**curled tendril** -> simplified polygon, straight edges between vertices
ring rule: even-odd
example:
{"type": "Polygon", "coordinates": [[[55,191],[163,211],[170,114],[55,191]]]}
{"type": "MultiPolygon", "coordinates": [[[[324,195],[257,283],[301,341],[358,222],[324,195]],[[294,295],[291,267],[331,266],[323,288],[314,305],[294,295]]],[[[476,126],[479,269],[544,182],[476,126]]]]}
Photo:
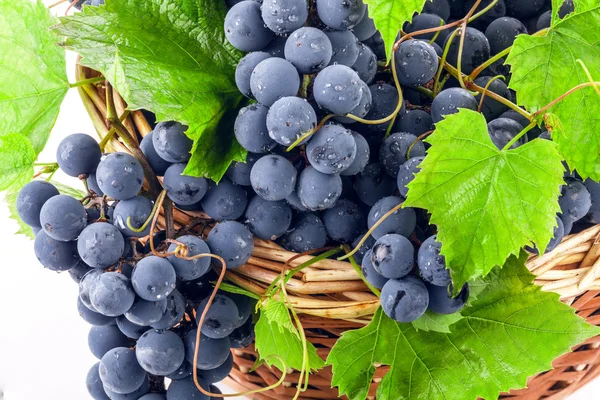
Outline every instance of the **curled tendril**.
{"type": "Polygon", "coordinates": [[[490,79],[489,81],[484,88],[483,92],[481,93],[481,97],[478,108],[478,112],[481,112],[486,94],[488,93],[489,88],[494,81],[498,79],[502,79],[502,80],[506,81],[506,77],[502,75],[497,75],[490,79]]]}

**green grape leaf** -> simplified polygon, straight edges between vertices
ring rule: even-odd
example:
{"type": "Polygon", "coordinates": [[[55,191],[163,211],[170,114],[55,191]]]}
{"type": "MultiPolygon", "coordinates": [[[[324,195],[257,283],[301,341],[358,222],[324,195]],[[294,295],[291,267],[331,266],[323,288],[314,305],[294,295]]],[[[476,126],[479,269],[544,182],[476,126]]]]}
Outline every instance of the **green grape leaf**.
{"type": "Polygon", "coordinates": [[[460,312],[448,315],[437,314],[429,310],[425,314],[411,324],[417,330],[447,333],[451,333],[451,326],[463,318],[460,312]]]}
{"type": "MultiPolygon", "coordinates": [[[[281,368],[276,358],[270,356],[276,355],[281,358],[285,364],[287,368],[292,368],[298,370],[302,369],[303,359],[303,347],[300,334],[294,325],[289,312],[284,303],[276,300],[269,300],[267,304],[260,309],[260,316],[258,321],[255,326],[255,346],[260,358],[269,366],[275,365],[277,368],[281,368]]],[[[317,355],[315,347],[309,342],[307,342],[307,371],[316,371],[324,366],[324,361],[317,355]]]]}
{"type": "Polygon", "coordinates": [[[561,303],[557,294],[545,292],[531,283],[534,278],[524,266],[527,256],[524,252],[519,258],[512,256],[502,269],[497,268],[484,279],[488,284],[471,307],[463,310],[463,318],[452,326],[452,333],[425,332],[416,330],[411,324],[399,324],[389,318],[379,308],[370,324],[362,329],[346,331],[333,347],[327,361],[333,372],[332,384],[352,400],[365,400],[375,369],[374,364],[390,365],[390,369],[378,386],[377,400],[417,399],[438,400],[466,400],[479,398],[496,399],[501,392],[524,387],[529,376],[550,369],[552,360],[588,338],[600,333],[600,328],[588,324],[569,307],[561,303]]]}
{"type": "MultiPolygon", "coordinates": [[[[589,27],[600,25],[600,6],[595,0],[593,5],[588,1],[574,1],[577,12],[554,24],[544,36],[518,36],[506,62],[511,65],[512,75],[510,85],[517,93],[518,102],[532,112],[539,110],[578,85],[589,81],[584,70],[577,60],[581,60],[585,64],[594,80],[600,80],[600,46],[600,32],[589,27]]],[[[572,169],[576,169],[583,179],[590,177],[595,180],[600,180],[600,97],[593,88],[588,87],[571,94],[549,110],[562,121],[563,135],[553,135],[553,140],[558,144],[560,152],[572,169]]]]}
{"type": "Polygon", "coordinates": [[[235,84],[234,78],[235,68],[242,55],[227,42],[223,29],[226,6],[223,1],[201,0],[151,0],[140,2],[136,0],[107,0],[104,7],[84,7],[84,11],[62,19],[55,32],[66,37],[65,46],[79,53],[82,57],[81,63],[103,73],[125,99],[130,109],[147,109],[153,111],[159,120],[175,120],[190,126],[186,134],[195,142],[186,173],[218,180],[222,177],[232,160],[244,161],[245,152],[235,140],[231,126],[232,109],[239,106],[243,99],[235,84]]]}
{"type": "Polygon", "coordinates": [[[8,206],[9,212],[9,217],[18,223],[18,231],[15,233],[24,235],[33,240],[35,239],[35,235],[33,232],[32,228],[22,221],[18,214],[16,207],[16,202],[18,194],[17,190],[6,191],[4,199],[8,206]]]}
{"type": "MultiPolygon", "coordinates": [[[[231,293],[243,295],[254,299],[260,299],[260,296],[256,295],[256,294],[249,291],[240,287],[226,282],[222,282],[219,287],[219,290],[222,290],[231,293]]],[[[215,285],[216,281],[212,282],[211,280],[211,284],[215,285]]]]}
{"type": "Polygon", "coordinates": [[[0,191],[11,189],[18,190],[30,181],[33,175],[34,169],[33,164],[37,156],[35,151],[29,139],[22,135],[15,133],[0,136],[0,191]]]}
{"type": "Polygon", "coordinates": [[[462,108],[459,113],[448,116],[436,125],[436,130],[427,140],[432,146],[421,166],[421,170],[410,184],[405,206],[425,208],[431,213],[431,223],[438,226],[438,240],[442,243],[441,254],[445,256],[447,265],[450,270],[456,292],[468,281],[485,275],[498,265],[502,265],[511,254],[517,255],[522,247],[534,242],[542,254],[553,235],[553,228],[556,224],[556,214],[560,209],[557,201],[563,181],[563,167],[555,143],[545,140],[535,140],[513,150],[499,151],[489,137],[486,120],[480,113],[462,108]]]}
{"type": "Polygon", "coordinates": [[[0,0],[0,64],[1,72],[0,77],[0,135],[17,132],[29,138],[37,155],[43,149],[57,117],[61,103],[69,87],[66,72],[65,50],[56,45],[56,37],[47,29],[57,22],[42,2],[4,0],[0,0]]]}
{"type": "Polygon", "coordinates": [[[380,31],[386,48],[386,53],[388,62],[391,60],[392,48],[396,40],[399,31],[406,22],[411,22],[415,13],[421,12],[425,4],[426,0],[363,0],[369,7],[369,15],[373,20],[377,29],[380,31]]]}

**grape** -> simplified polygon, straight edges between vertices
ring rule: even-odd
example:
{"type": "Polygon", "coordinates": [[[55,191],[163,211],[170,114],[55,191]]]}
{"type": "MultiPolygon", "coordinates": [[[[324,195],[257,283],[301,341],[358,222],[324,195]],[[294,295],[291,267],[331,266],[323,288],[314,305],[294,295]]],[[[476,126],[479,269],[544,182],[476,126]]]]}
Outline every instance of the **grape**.
{"type": "Polygon", "coordinates": [[[98,185],[95,173],[90,173],[86,179],[86,182],[88,190],[94,193],[98,196],[103,196],[104,194],[98,185]]]}
{"type": "Polygon", "coordinates": [[[294,189],[296,182],[297,171],[291,163],[283,157],[278,155],[266,155],[259,159],[252,168],[250,178],[254,191],[262,198],[269,201],[277,201],[285,199],[294,189]]]}
{"type": "Polygon", "coordinates": [[[351,132],[340,125],[333,124],[329,124],[324,126],[315,133],[306,147],[306,155],[312,167],[318,171],[325,174],[334,174],[342,172],[352,164],[356,156],[357,148],[356,142],[351,132]]]}
{"type": "Polygon", "coordinates": [[[215,254],[223,258],[226,264],[226,268],[233,269],[243,265],[248,261],[254,249],[253,237],[250,231],[243,225],[234,221],[224,221],[217,224],[210,232],[207,238],[207,243],[213,254],[215,254]]]}
{"type": "MultiPolygon", "coordinates": [[[[372,235],[375,239],[379,239],[383,236],[390,233],[399,234],[406,237],[410,236],[414,230],[416,225],[416,214],[413,208],[401,208],[388,217],[373,231],[372,235]]],[[[367,221],[370,230],[377,221],[393,208],[400,204],[403,200],[399,197],[391,196],[380,199],[370,210],[367,221]]]]}
{"type": "MultiPolygon", "coordinates": [[[[198,303],[211,294],[213,290],[213,285],[209,282],[218,280],[218,276],[214,270],[210,269],[205,275],[198,279],[191,281],[180,281],[177,289],[182,293],[185,299],[192,303],[198,303]]],[[[219,263],[216,260],[215,263],[219,263]]]]}
{"type": "Polygon", "coordinates": [[[85,306],[94,311],[97,312],[96,308],[91,304],[90,295],[90,291],[93,285],[105,271],[99,270],[91,271],[83,277],[79,284],[79,297],[85,306]]]}
{"type": "MultiPolygon", "coordinates": [[[[445,24],[445,19],[444,19],[434,13],[424,12],[418,15],[415,15],[411,22],[406,24],[403,29],[407,33],[411,33],[427,29],[436,28],[445,24]]],[[[435,43],[443,47],[446,39],[448,36],[448,30],[441,30],[435,41],[435,43]]],[[[420,34],[412,37],[412,38],[425,40],[429,42],[436,34],[436,32],[429,32],[431,33],[420,34]]]]}
{"type": "Polygon", "coordinates": [[[339,175],[331,175],[322,173],[318,171],[313,167],[309,165],[299,176],[296,192],[302,204],[308,209],[312,211],[323,210],[333,207],[341,195],[342,191],[342,181],[339,175]]]}
{"type": "Polygon", "coordinates": [[[399,132],[388,136],[381,145],[379,156],[380,160],[389,176],[396,178],[401,165],[402,165],[407,161],[409,148],[414,144],[409,155],[412,157],[418,157],[425,156],[425,148],[423,143],[412,134],[403,132],[399,132]]]}
{"type": "Polygon", "coordinates": [[[365,13],[364,16],[359,23],[355,25],[352,29],[353,34],[356,36],[359,41],[364,41],[372,37],[377,31],[373,19],[369,17],[368,12],[368,5],[366,5],[365,13]]]}
{"type": "Polygon", "coordinates": [[[139,161],[127,153],[117,152],[103,157],[96,171],[96,177],[98,185],[101,191],[108,196],[116,200],[126,200],[138,194],[144,182],[144,173],[139,161]]]}
{"type": "Polygon", "coordinates": [[[242,147],[250,152],[257,153],[267,153],[275,147],[276,143],[269,135],[269,130],[267,127],[267,114],[270,109],[260,104],[252,104],[246,107],[241,108],[235,121],[234,126],[234,133],[237,140],[242,147]]]}
{"type": "Polygon", "coordinates": [[[294,191],[285,199],[287,202],[293,209],[297,211],[304,212],[309,211],[301,202],[295,191],[294,191]]]}
{"type": "Polygon", "coordinates": [[[178,290],[175,289],[167,298],[167,303],[166,310],[163,316],[160,320],[156,322],[151,324],[152,328],[157,329],[169,329],[173,327],[182,320],[185,313],[186,300],[185,299],[178,290]]]}
{"type": "Polygon", "coordinates": [[[142,368],[151,374],[162,376],[168,375],[176,371],[182,364],[185,358],[185,350],[183,342],[178,335],[170,331],[165,331],[149,330],[142,335],[137,342],[135,352],[138,361],[142,368]]]}
{"type": "Polygon", "coordinates": [[[102,382],[99,375],[99,362],[91,367],[87,375],[86,380],[86,386],[87,390],[91,397],[95,400],[108,400],[110,399],[105,392],[103,388],[102,382]]]}
{"type": "Polygon", "coordinates": [[[235,78],[236,85],[239,91],[245,96],[249,98],[253,98],[250,86],[250,81],[252,72],[259,63],[264,60],[271,57],[269,53],[262,51],[257,51],[246,54],[239,62],[236,67],[235,78]]]}
{"type": "MultiPolygon", "coordinates": [[[[482,64],[490,58],[490,45],[486,36],[480,31],[471,27],[467,27],[465,41],[469,45],[464,47],[461,60],[461,69],[462,73],[469,74],[477,67],[482,64]]],[[[447,57],[447,61],[453,66],[457,66],[460,38],[457,34],[450,46],[447,57]]],[[[446,40],[445,46],[451,36],[449,36],[446,40]]]]}
{"type": "Polygon", "coordinates": [[[553,11],[549,10],[539,16],[539,17],[536,24],[536,30],[539,31],[551,27],[552,12],[553,11]]]}
{"type": "Polygon", "coordinates": [[[370,148],[368,143],[364,137],[356,132],[350,131],[355,141],[356,145],[356,154],[354,159],[350,165],[340,173],[343,176],[352,176],[357,174],[363,171],[367,165],[370,157],[370,148]]]}
{"type": "Polygon", "coordinates": [[[230,352],[230,354],[224,363],[214,369],[206,370],[199,371],[198,377],[202,379],[205,382],[210,383],[214,383],[219,382],[225,379],[230,373],[233,368],[234,363],[233,356],[230,352]]]}
{"type": "Polygon", "coordinates": [[[427,289],[421,280],[413,276],[407,276],[401,279],[391,279],[386,282],[381,291],[381,295],[380,299],[383,310],[387,316],[396,321],[401,322],[410,322],[414,321],[420,317],[426,312],[429,302],[429,297],[427,289]]]}
{"type": "Polygon", "coordinates": [[[393,279],[398,279],[403,277],[412,271],[414,264],[414,249],[411,242],[403,236],[396,234],[389,234],[383,236],[377,240],[371,251],[371,261],[375,270],[381,275],[386,278],[393,279]]]}
{"type": "Polygon", "coordinates": [[[435,129],[431,115],[425,111],[416,109],[414,110],[410,110],[400,117],[397,122],[395,127],[397,131],[410,133],[416,136],[419,136],[435,129]]]}
{"type": "MultiPolygon", "coordinates": [[[[235,302],[225,295],[217,294],[214,299],[205,317],[202,327],[202,334],[213,339],[221,339],[226,337],[238,327],[239,313],[235,302]]],[[[200,321],[202,314],[206,308],[209,298],[205,298],[199,305],[196,311],[196,321],[200,326],[200,321]]]]}
{"type": "Polygon", "coordinates": [[[523,20],[525,19],[534,17],[543,7],[546,1],[542,0],[531,0],[527,1],[517,0],[505,0],[506,7],[507,11],[507,15],[523,20]]]}
{"type": "Polygon", "coordinates": [[[587,215],[592,205],[591,195],[586,186],[580,181],[572,179],[566,179],[566,185],[562,186],[561,195],[559,199],[559,203],[561,210],[561,214],[574,222],[578,221],[587,215]]]}
{"type": "Polygon", "coordinates": [[[366,216],[359,206],[355,203],[346,199],[341,199],[334,206],[323,213],[323,222],[329,237],[337,242],[346,243],[351,243],[366,227],[366,216]]]}
{"type": "MultiPolygon", "coordinates": [[[[168,259],[175,271],[178,278],[187,281],[196,279],[206,274],[210,267],[210,258],[208,257],[199,258],[192,260],[188,260],[172,255],[168,257],[168,259]]],[[[177,238],[177,241],[183,243],[187,248],[187,257],[192,257],[201,254],[206,254],[210,253],[208,246],[201,238],[191,235],[187,235],[177,238]]],[[[169,246],[168,251],[170,253],[174,252],[178,246],[178,245],[174,243],[169,246]]]]}
{"type": "Polygon", "coordinates": [[[231,344],[231,348],[237,348],[239,349],[248,347],[253,341],[255,337],[254,327],[250,318],[243,324],[243,325],[233,331],[229,336],[231,344]]]}
{"type": "MultiPolygon", "coordinates": [[[[547,246],[545,250],[546,253],[552,252],[562,241],[565,235],[565,228],[561,218],[557,216],[556,220],[557,224],[553,231],[553,236],[547,246]]],[[[530,246],[526,246],[525,249],[530,252],[534,254],[539,254],[539,250],[538,250],[537,246],[532,247],[530,246]]]]}
{"type": "Polygon", "coordinates": [[[276,35],[270,43],[261,50],[267,53],[272,57],[285,58],[284,55],[285,44],[288,38],[288,33],[283,35],[276,35]]]}
{"type": "MultiPolygon", "coordinates": [[[[376,241],[373,237],[369,235],[365,241],[354,255],[354,257],[357,263],[361,264],[364,258],[366,253],[372,248],[376,241]]],[[[357,236],[352,243],[352,247],[353,249],[357,247],[359,242],[361,241],[366,233],[364,232],[357,236]]]]}
{"type": "Polygon", "coordinates": [[[104,315],[114,317],[122,315],[130,309],[133,304],[135,297],[129,278],[117,272],[107,272],[102,274],[90,284],[89,293],[90,302],[96,311],[104,315]]]}
{"type": "MultiPolygon", "coordinates": [[[[140,148],[147,160],[150,165],[157,176],[163,176],[171,163],[163,159],[157,152],[154,146],[155,146],[153,142],[154,131],[151,131],[144,137],[140,143],[140,148]]],[[[89,188],[89,181],[88,186],[89,188]]]]}
{"type": "Polygon", "coordinates": [[[99,145],[92,137],[85,134],[80,133],[70,135],[63,139],[57,148],[56,157],[57,162],[61,170],[69,176],[76,177],[83,174],[87,174],[95,172],[102,155],[101,150],[99,145]]]}
{"type": "MultiPolygon", "coordinates": [[[[372,104],[367,119],[372,120],[377,120],[385,118],[392,114],[397,106],[399,98],[398,93],[395,87],[384,83],[377,83],[368,87],[372,97],[372,104]]],[[[383,135],[387,130],[391,122],[387,122],[380,124],[370,124],[366,127],[374,133],[383,135]]],[[[404,102],[398,116],[399,118],[405,111],[404,102]]]]}
{"type": "Polygon", "coordinates": [[[371,285],[378,289],[381,289],[389,279],[381,275],[376,271],[372,262],[372,251],[370,248],[365,254],[361,262],[361,270],[364,277],[371,285]]]}
{"type": "Polygon", "coordinates": [[[32,181],[25,185],[19,192],[16,202],[17,213],[23,222],[32,227],[41,227],[40,218],[40,213],[43,206],[49,199],[60,194],[58,190],[50,183],[43,181],[32,181]]]}
{"type": "Polygon", "coordinates": [[[308,17],[308,7],[305,0],[264,0],[261,7],[263,20],[266,26],[274,32],[278,34],[282,34],[289,33],[303,26],[308,17]]]}
{"type": "Polygon", "coordinates": [[[493,21],[486,29],[485,34],[490,44],[491,56],[499,53],[507,48],[512,46],[517,36],[521,34],[527,34],[527,28],[517,19],[509,17],[502,17],[493,21]]]}
{"type": "MultiPolygon", "coordinates": [[[[270,107],[266,116],[266,125],[269,137],[278,143],[284,146],[289,146],[302,136],[305,133],[314,129],[317,124],[317,116],[312,106],[303,98],[293,97],[285,97],[278,100],[270,107]]],[[[302,144],[306,143],[305,139],[302,144]]]]}
{"type": "Polygon", "coordinates": [[[291,209],[284,200],[275,202],[264,200],[259,196],[255,196],[249,203],[245,215],[248,227],[255,236],[264,240],[274,240],[286,233],[291,223],[292,213],[291,209]]]}
{"type": "Polygon", "coordinates": [[[407,185],[414,180],[415,176],[421,169],[419,166],[424,159],[424,157],[415,157],[408,160],[401,166],[397,177],[397,181],[400,195],[406,198],[408,193],[408,189],[407,185]]]}
{"type": "Polygon", "coordinates": [[[189,362],[185,361],[183,361],[183,362],[179,368],[174,372],[166,376],[168,378],[172,380],[177,380],[184,379],[192,375],[192,366],[189,362]]]}
{"type": "Polygon", "coordinates": [[[44,231],[40,231],[36,236],[34,243],[34,252],[37,259],[44,267],[54,271],[65,271],[70,269],[76,265],[80,260],[77,254],[77,246],[76,242],[65,242],[56,240],[48,236],[44,231]]]}
{"type": "Polygon", "coordinates": [[[358,174],[354,183],[354,189],[357,195],[362,202],[369,206],[372,206],[380,199],[387,196],[391,196],[396,191],[396,183],[393,178],[386,174],[383,165],[378,163],[373,163],[367,165],[362,172],[358,174]]]}
{"type": "Polygon", "coordinates": [[[574,4],[573,0],[564,0],[564,1],[560,7],[558,12],[558,16],[562,19],[566,17],[570,13],[574,12],[574,4]]]}
{"type": "Polygon", "coordinates": [[[371,48],[371,49],[377,57],[378,60],[387,60],[386,54],[386,50],[385,45],[381,34],[378,30],[374,35],[367,39],[362,42],[371,48]]]}
{"type": "MultiPolygon", "coordinates": [[[[523,128],[529,125],[530,121],[525,117],[521,114],[513,110],[509,110],[501,114],[499,118],[506,118],[511,119],[519,123],[523,128]]],[[[542,132],[540,128],[536,126],[529,131],[528,130],[527,136],[529,140],[533,140],[533,139],[541,136],[542,132]]],[[[550,137],[548,133],[548,140],[550,140],[550,137]]]]}
{"type": "Polygon", "coordinates": [[[227,12],[224,23],[225,36],[230,43],[236,48],[245,52],[261,50],[271,41],[274,35],[264,24],[261,14],[261,4],[250,0],[245,0],[236,4],[227,12]]]}
{"type": "MultiPolygon", "coordinates": [[[[361,81],[358,83],[361,87],[362,92],[360,101],[358,106],[349,113],[355,116],[360,118],[364,118],[369,112],[371,108],[372,102],[372,96],[368,86],[365,82],[361,81]]],[[[348,117],[344,116],[335,116],[334,119],[345,124],[350,124],[358,122],[348,117]]]]}
{"type": "Polygon", "coordinates": [[[142,396],[146,394],[150,391],[150,385],[147,375],[142,384],[139,388],[132,392],[124,394],[117,393],[110,390],[104,385],[104,389],[107,394],[111,400],[138,400],[142,396]]]}
{"type": "MultiPolygon", "coordinates": [[[[198,390],[192,378],[190,377],[184,379],[178,380],[171,383],[168,388],[166,398],[168,400],[207,400],[212,399],[212,397],[208,397],[198,390]]],[[[198,382],[204,390],[208,390],[209,385],[198,378],[198,382]]],[[[243,2],[251,1],[252,0],[247,0],[243,2]]]]}
{"type": "Polygon", "coordinates": [[[216,221],[229,220],[235,220],[242,216],[247,205],[247,196],[246,192],[242,187],[235,185],[227,178],[224,178],[217,184],[211,181],[207,192],[201,201],[202,207],[207,214],[216,221]]]}
{"type": "Polygon", "coordinates": [[[333,51],[331,42],[325,33],[318,29],[311,27],[301,27],[292,33],[287,39],[284,50],[285,55],[285,59],[295,66],[298,71],[303,74],[313,74],[318,72],[328,65],[333,55],[333,51]]]}
{"type": "Polygon", "coordinates": [[[133,350],[123,347],[120,347],[109,350],[102,358],[99,368],[99,374],[104,386],[115,393],[124,394],[132,392],[139,388],[147,377],[147,375],[137,361],[133,350]]]}
{"type": "Polygon", "coordinates": [[[88,336],[88,346],[91,352],[96,358],[100,359],[111,349],[119,347],[130,347],[130,339],[123,334],[116,325],[95,326],[91,326],[88,336]]]}
{"type": "Polygon", "coordinates": [[[130,321],[124,316],[120,316],[116,318],[116,322],[117,326],[122,333],[129,338],[137,340],[142,334],[151,328],[148,326],[144,326],[138,325],[130,321]]]}
{"type": "Polygon", "coordinates": [[[61,241],[71,241],[76,239],[85,227],[87,223],[87,213],[81,203],[76,199],[67,195],[57,195],[48,199],[41,208],[40,213],[40,224],[46,234],[53,239],[61,241]]]}
{"type": "MultiPolygon", "coordinates": [[[[491,139],[498,149],[502,149],[516,136],[522,131],[523,127],[518,123],[511,119],[503,118],[498,118],[488,123],[488,131],[491,139]]],[[[523,144],[523,139],[521,138],[510,147],[512,150],[523,144]]]]}
{"type": "Polygon", "coordinates": [[[356,62],[359,54],[359,44],[358,40],[351,31],[346,30],[342,31],[333,31],[329,32],[325,31],[326,36],[329,38],[332,46],[332,56],[329,65],[336,65],[334,64],[344,65],[350,67],[356,62]]]}
{"type": "Polygon", "coordinates": [[[238,185],[247,186],[251,186],[250,175],[251,169],[255,163],[261,156],[258,154],[248,152],[246,158],[246,163],[238,162],[234,161],[227,170],[226,175],[232,182],[238,185]]]}
{"type": "Polygon", "coordinates": [[[475,111],[478,109],[478,104],[474,96],[467,90],[460,88],[450,88],[442,91],[435,97],[431,105],[431,115],[434,123],[440,122],[443,118],[445,116],[457,113],[461,107],[475,111]]]}
{"type": "Polygon", "coordinates": [[[136,232],[130,229],[128,225],[128,220],[130,220],[130,225],[137,229],[141,228],[151,215],[153,207],[152,201],[145,197],[141,196],[136,196],[130,199],[121,201],[116,205],[113,216],[114,220],[114,224],[125,237],[140,237],[149,236],[151,226],[150,222],[142,232],[136,232]]]}
{"type": "Polygon", "coordinates": [[[397,50],[394,53],[397,76],[400,84],[408,86],[418,86],[423,85],[433,79],[438,69],[438,59],[437,54],[434,48],[426,42],[418,40],[409,40],[401,43],[397,50]]]}
{"type": "Polygon", "coordinates": [[[227,297],[234,301],[237,307],[238,311],[239,317],[236,324],[236,329],[244,324],[252,315],[256,305],[256,299],[244,295],[233,293],[227,293],[227,297]]]}
{"type": "Polygon", "coordinates": [[[327,242],[327,236],[325,228],[322,222],[315,214],[309,213],[299,214],[297,221],[294,222],[289,232],[283,236],[281,242],[284,248],[285,248],[289,251],[300,253],[324,247],[327,242]]]}
{"type": "Polygon", "coordinates": [[[91,310],[83,303],[78,296],[77,302],[77,306],[78,314],[87,322],[92,325],[97,326],[107,325],[111,323],[116,319],[108,317],[98,313],[91,310]]]}
{"type": "Polygon", "coordinates": [[[320,71],[314,81],[313,94],[316,101],[320,106],[336,114],[345,114],[349,113],[359,105],[362,93],[361,86],[359,85],[360,79],[357,73],[350,68],[344,65],[331,65],[320,71]]]}
{"type": "Polygon", "coordinates": [[[138,400],[167,400],[166,396],[162,394],[152,393],[141,396],[138,400]]]}
{"type": "Polygon", "coordinates": [[[84,275],[91,271],[93,269],[90,267],[82,261],[79,261],[76,265],[68,270],[69,273],[71,277],[75,282],[79,284],[84,275]]]}
{"type": "Polygon", "coordinates": [[[191,205],[196,203],[203,199],[208,189],[208,183],[205,178],[188,176],[183,174],[187,164],[172,164],[165,173],[163,184],[169,198],[178,204],[187,205],[191,205]]]}
{"type": "MultiPolygon", "coordinates": [[[[491,22],[493,22],[495,19],[506,16],[506,7],[505,0],[499,0],[490,10],[470,24],[478,29],[484,30],[491,22]]],[[[476,0],[466,0],[462,6],[461,5],[462,9],[458,16],[459,17],[464,17],[470,10],[475,4],[476,0]]],[[[483,0],[476,9],[476,13],[481,11],[492,3],[493,0],[483,0]]]]}
{"type": "Polygon", "coordinates": [[[422,244],[418,251],[417,262],[420,276],[424,281],[433,285],[442,286],[446,286],[451,283],[450,273],[446,266],[444,255],[440,255],[441,243],[437,241],[435,235],[426,239],[422,244]]]}
{"type": "Polygon", "coordinates": [[[590,195],[591,205],[586,218],[587,221],[594,224],[600,224],[600,183],[594,181],[590,179],[586,179],[584,183],[590,195]]]}
{"type": "Polygon", "coordinates": [[[448,0],[430,0],[425,3],[423,10],[424,13],[429,13],[438,15],[446,21],[450,16],[450,5],[448,0]]]}
{"type": "Polygon", "coordinates": [[[155,301],[165,299],[175,288],[176,275],[175,270],[168,260],[155,256],[148,256],[139,261],[132,275],[132,284],[135,291],[142,299],[149,301],[155,301]]]}
{"type": "Polygon", "coordinates": [[[317,12],[320,19],[327,26],[334,30],[345,30],[354,28],[362,19],[365,14],[366,8],[362,0],[316,0],[317,12]]]}
{"type": "Polygon", "coordinates": [[[166,310],[167,304],[167,299],[162,299],[158,301],[148,301],[136,296],[134,303],[130,309],[125,313],[125,317],[134,324],[145,327],[155,323],[161,320],[166,310]]]}
{"type": "Polygon", "coordinates": [[[357,60],[353,65],[352,68],[358,75],[361,80],[367,84],[371,84],[374,79],[377,72],[377,57],[370,48],[362,43],[359,43],[359,54],[357,60]]]}
{"type": "Polygon", "coordinates": [[[110,224],[105,222],[96,222],[85,228],[81,234],[77,243],[77,250],[82,260],[91,267],[96,268],[106,268],[118,262],[124,252],[125,243],[122,235],[117,228],[110,224]]]}
{"type": "Polygon", "coordinates": [[[470,292],[468,284],[464,285],[460,292],[456,297],[452,297],[452,284],[447,286],[426,285],[429,295],[429,309],[438,314],[453,314],[462,310],[468,301],[470,292]]]}
{"type": "Polygon", "coordinates": [[[197,329],[192,329],[185,337],[184,343],[185,345],[185,356],[187,361],[193,365],[193,361],[195,352],[198,351],[197,369],[202,370],[209,370],[217,367],[223,364],[226,360],[230,353],[230,342],[228,337],[220,339],[213,339],[201,333],[200,336],[200,346],[196,347],[196,341],[197,329]]]}
{"type": "Polygon", "coordinates": [[[252,72],[250,80],[250,85],[253,96],[262,104],[269,107],[276,101],[283,97],[292,96],[296,95],[300,87],[300,80],[297,69],[289,62],[283,59],[274,57],[263,60],[256,66],[252,72]]]}
{"type": "MultiPolygon", "coordinates": [[[[490,121],[500,117],[504,112],[508,110],[507,106],[490,97],[486,93],[481,110],[486,120],[490,121]]],[[[485,76],[475,78],[474,83],[483,88],[487,87],[487,91],[493,92],[505,98],[508,98],[510,94],[507,85],[500,79],[495,79],[492,83],[487,86],[492,78],[485,76]]],[[[475,98],[478,104],[480,102],[482,94],[478,94],[475,98]]]]}

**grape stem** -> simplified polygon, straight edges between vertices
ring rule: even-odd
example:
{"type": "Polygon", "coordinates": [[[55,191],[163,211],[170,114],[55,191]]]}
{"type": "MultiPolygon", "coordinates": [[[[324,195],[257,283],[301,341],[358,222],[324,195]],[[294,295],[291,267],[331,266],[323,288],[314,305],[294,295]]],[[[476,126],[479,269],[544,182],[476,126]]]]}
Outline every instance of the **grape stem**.
{"type": "Polygon", "coordinates": [[[469,81],[474,81],[480,74],[485,69],[504,57],[509,54],[512,49],[512,45],[497,54],[473,70],[469,76],[469,81]]]}
{"type": "MultiPolygon", "coordinates": [[[[459,46],[457,57],[457,66],[459,82],[462,88],[466,89],[465,83],[463,79],[462,68],[462,56],[464,47],[464,43],[467,32],[467,24],[482,0],[477,0],[473,6],[462,21],[461,28],[459,46]]],[[[499,0],[495,0],[496,3],[499,0]]],[[[494,5],[494,2],[490,3],[494,5]]]]}
{"type": "Polygon", "coordinates": [[[536,126],[537,126],[537,122],[534,120],[518,134],[503,147],[501,151],[503,152],[508,150],[520,139],[530,130],[536,126]]]}
{"type": "MultiPolygon", "coordinates": [[[[378,297],[380,297],[381,293],[379,290],[369,283],[362,272],[361,268],[356,261],[353,255],[348,258],[350,262],[367,287],[378,297]]],[[[351,250],[349,246],[348,245],[344,245],[344,249],[346,253],[349,253],[351,250]]]]}
{"type": "Polygon", "coordinates": [[[570,95],[576,92],[581,89],[588,87],[597,87],[600,83],[595,81],[591,82],[588,82],[580,84],[571,89],[550,103],[533,114],[534,117],[537,117],[543,114],[555,105],[570,95]]]}
{"type": "Polygon", "coordinates": [[[105,78],[103,77],[93,77],[95,78],[90,78],[74,82],[69,84],[69,88],[76,88],[84,85],[98,83],[104,82],[105,78]]]}
{"type": "Polygon", "coordinates": [[[440,64],[436,73],[436,78],[435,76],[433,91],[435,97],[441,90],[443,86],[440,81],[440,78],[446,62],[449,49],[453,41],[458,33],[458,30],[454,30],[449,37],[446,44],[442,55],[440,64]]]}
{"type": "Polygon", "coordinates": [[[489,81],[484,88],[484,90],[481,94],[481,97],[478,108],[478,112],[481,112],[485,98],[486,94],[490,93],[489,92],[489,88],[494,81],[501,78],[501,79],[506,80],[506,78],[502,75],[497,75],[489,80],[489,81]]]}

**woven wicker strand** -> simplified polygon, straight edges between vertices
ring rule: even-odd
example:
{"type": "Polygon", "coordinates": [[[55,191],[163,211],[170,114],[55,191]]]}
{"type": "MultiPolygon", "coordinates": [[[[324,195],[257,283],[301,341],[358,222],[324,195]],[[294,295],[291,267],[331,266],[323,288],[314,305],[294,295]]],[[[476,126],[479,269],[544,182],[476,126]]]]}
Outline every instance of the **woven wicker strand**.
{"type": "MultiPolygon", "coordinates": [[[[337,339],[344,331],[365,326],[380,304],[378,298],[370,292],[350,263],[327,259],[318,262],[303,270],[290,279],[286,287],[291,302],[300,316],[308,340],[316,346],[318,355],[325,359],[337,339]]],[[[591,323],[600,326],[600,224],[574,235],[567,236],[552,253],[530,258],[526,266],[536,277],[535,281],[543,290],[558,293],[562,301],[572,306],[579,315],[591,323]]],[[[553,362],[553,369],[530,378],[526,389],[516,390],[504,394],[499,398],[517,400],[562,399],[600,375],[600,336],[590,339],[553,362]]],[[[248,263],[226,274],[226,279],[252,292],[260,295],[280,273],[286,262],[296,254],[285,250],[275,243],[256,239],[254,252],[248,263]]],[[[277,382],[281,375],[276,371],[263,366],[251,371],[257,355],[253,345],[247,348],[234,350],[234,368],[224,383],[240,392],[264,387],[277,382]]],[[[109,130],[103,87],[92,85],[83,85],[78,89],[100,137],[105,137],[109,130]]],[[[307,400],[339,399],[337,389],[331,387],[331,369],[327,367],[310,377],[309,389],[301,394],[300,399],[307,400]]],[[[252,395],[253,400],[284,400],[294,397],[299,374],[295,371],[287,374],[284,384],[270,391],[252,395]]],[[[129,130],[143,137],[152,129],[140,111],[133,111],[122,122],[129,130]]],[[[177,229],[192,227],[195,221],[210,221],[209,217],[201,212],[189,212],[174,209],[174,220],[177,229]]],[[[376,369],[368,397],[374,399],[378,384],[390,368],[381,366],[376,369]]],[[[77,80],[100,76],[96,71],[78,66],[76,72],[77,80]]],[[[119,139],[109,141],[108,151],[130,151],[119,139]]],[[[126,109],[126,103],[114,92],[117,109],[120,114],[126,109]]],[[[303,256],[288,264],[293,267],[311,259],[311,256],[303,256]]],[[[164,227],[164,221],[161,217],[158,222],[164,227]]]]}

